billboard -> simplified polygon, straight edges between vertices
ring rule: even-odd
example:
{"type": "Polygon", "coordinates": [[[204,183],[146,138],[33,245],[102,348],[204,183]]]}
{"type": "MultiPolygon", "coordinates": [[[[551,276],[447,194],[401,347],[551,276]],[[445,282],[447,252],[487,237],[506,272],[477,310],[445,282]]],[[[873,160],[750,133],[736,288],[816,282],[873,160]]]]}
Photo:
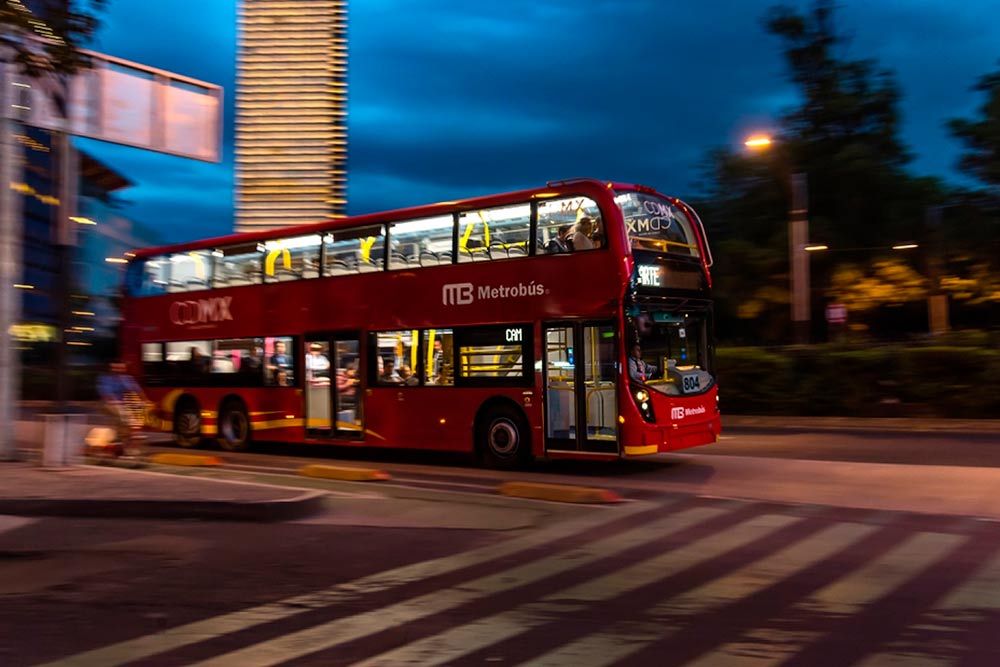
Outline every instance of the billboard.
{"type": "Polygon", "coordinates": [[[222,113],[222,90],[220,86],[90,51],[83,51],[91,58],[92,67],[71,76],[50,74],[35,78],[20,74],[13,65],[3,65],[3,83],[11,103],[3,106],[5,116],[28,125],[66,133],[209,162],[219,162],[221,157],[222,113]]]}

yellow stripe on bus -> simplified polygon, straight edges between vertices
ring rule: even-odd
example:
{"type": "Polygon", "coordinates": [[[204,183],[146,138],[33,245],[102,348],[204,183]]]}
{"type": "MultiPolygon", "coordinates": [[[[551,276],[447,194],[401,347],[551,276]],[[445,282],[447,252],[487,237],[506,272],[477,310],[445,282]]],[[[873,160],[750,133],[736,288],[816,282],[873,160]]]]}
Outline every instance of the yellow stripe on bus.
{"type": "Polygon", "coordinates": [[[264,430],[280,428],[295,427],[300,427],[304,426],[304,420],[300,418],[298,419],[287,419],[266,421],[256,422],[252,422],[251,425],[254,430],[264,430]]]}
{"type": "Polygon", "coordinates": [[[626,456],[633,456],[653,454],[657,453],[658,449],[658,445],[636,446],[631,446],[625,445],[624,450],[626,456]]]}

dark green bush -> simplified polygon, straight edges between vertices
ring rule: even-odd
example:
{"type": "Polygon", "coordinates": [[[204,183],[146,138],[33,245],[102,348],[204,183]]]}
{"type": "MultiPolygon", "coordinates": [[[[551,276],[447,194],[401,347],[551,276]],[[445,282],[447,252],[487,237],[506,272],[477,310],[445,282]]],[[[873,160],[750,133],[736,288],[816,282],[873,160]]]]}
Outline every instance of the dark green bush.
{"type": "Polygon", "coordinates": [[[887,417],[904,416],[931,416],[959,418],[1000,418],[1000,351],[988,348],[907,346],[891,345],[851,350],[841,345],[818,345],[774,350],[755,348],[719,348],[716,355],[722,408],[730,414],[887,417]]]}

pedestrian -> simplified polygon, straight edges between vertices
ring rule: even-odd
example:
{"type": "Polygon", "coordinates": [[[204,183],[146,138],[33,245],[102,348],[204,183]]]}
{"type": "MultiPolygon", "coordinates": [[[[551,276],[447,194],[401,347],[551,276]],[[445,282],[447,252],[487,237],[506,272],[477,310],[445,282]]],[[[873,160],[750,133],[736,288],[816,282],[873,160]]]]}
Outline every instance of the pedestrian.
{"type": "Polygon", "coordinates": [[[111,417],[116,439],[111,443],[106,443],[105,447],[111,446],[126,456],[138,456],[141,452],[139,446],[140,439],[138,432],[143,427],[147,407],[149,403],[137,381],[128,373],[124,362],[117,360],[109,364],[109,371],[99,377],[97,385],[98,393],[102,400],[102,407],[105,413],[111,417]]]}

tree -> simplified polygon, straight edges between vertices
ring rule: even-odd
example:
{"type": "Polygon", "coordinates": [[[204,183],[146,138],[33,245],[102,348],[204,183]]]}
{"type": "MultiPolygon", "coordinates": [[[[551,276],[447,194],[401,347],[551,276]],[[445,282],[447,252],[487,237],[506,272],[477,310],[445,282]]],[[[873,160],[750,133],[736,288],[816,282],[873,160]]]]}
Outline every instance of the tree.
{"type": "MultiPolygon", "coordinates": [[[[810,239],[838,249],[882,247],[913,238],[913,229],[922,227],[926,207],[940,202],[942,187],[933,179],[914,179],[904,169],[911,157],[900,137],[899,90],[892,75],[869,60],[851,60],[843,57],[845,38],[835,29],[834,4],[829,0],[816,0],[805,13],[783,4],[770,8],[761,20],[765,30],[780,40],[789,78],[798,90],[799,102],[781,115],[778,135],[771,150],[755,154],[718,149],[709,154],[705,216],[718,255],[715,268],[720,306],[734,308],[733,313],[721,313],[718,321],[723,337],[732,334],[723,329],[726,322],[749,319],[758,331],[787,331],[788,280],[787,224],[793,173],[807,173],[809,184],[810,239]],[[761,253],[747,254],[746,243],[763,248],[761,253]],[[780,318],[782,326],[774,327],[774,317],[780,318]],[[744,257],[729,256],[729,251],[742,253],[744,257]]],[[[838,254],[813,265],[812,287],[826,287],[837,266],[832,260],[851,260],[850,254],[838,254]]],[[[823,321],[824,298],[813,298],[813,321],[823,321]]]]}
{"type": "Polygon", "coordinates": [[[1000,69],[982,77],[972,89],[986,94],[986,100],[979,110],[979,120],[951,119],[947,124],[953,136],[957,138],[965,145],[966,151],[959,159],[959,168],[971,176],[981,181],[994,189],[1000,195],[1000,69]]]}
{"type": "Polygon", "coordinates": [[[6,45],[14,51],[12,59],[27,75],[36,76],[47,73],[73,73],[89,64],[89,58],[80,50],[92,37],[100,24],[95,14],[106,5],[106,0],[64,0],[60,2],[17,0],[0,0],[0,44],[6,45]]]}

